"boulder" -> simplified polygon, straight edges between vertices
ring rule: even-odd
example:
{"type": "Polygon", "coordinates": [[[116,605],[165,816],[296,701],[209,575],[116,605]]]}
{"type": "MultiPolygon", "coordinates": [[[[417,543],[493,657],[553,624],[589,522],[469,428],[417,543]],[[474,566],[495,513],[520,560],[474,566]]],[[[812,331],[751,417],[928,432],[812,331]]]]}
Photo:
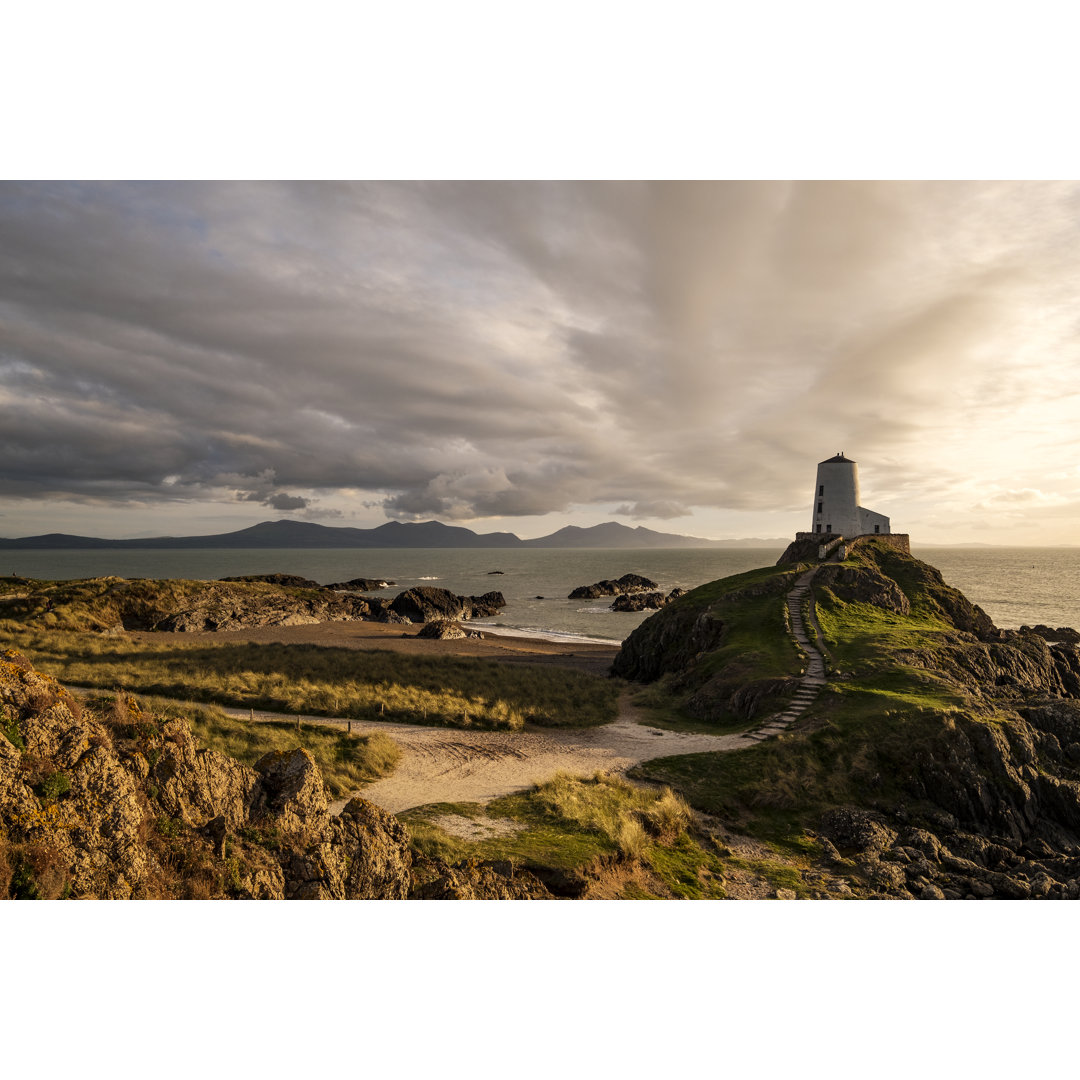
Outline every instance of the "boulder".
{"type": "Polygon", "coordinates": [[[628,612],[638,612],[646,610],[658,610],[666,604],[667,600],[660,591],[644,593],[624,594],[617,596],[611,607],[611,611],[628,612]]]}
{"type": "Polygon", "coordinates": [[[413,622],[426,622],[433,619],[444,619],[455,620],[468,619],[471,615],[472,603],[446,589],[429,586],[417,586],[398,594],[390,603],[390,610],[409,619],[413,622]]]}
{"type": "Polygon", "coordinates": [[[445,589],[427,586],[418,586],[402,592],[390,602],[389,610],[413,622],[425,622],[435,619],[461,621],[476,617],[489,617],[497,613],[506,604],[501,592],[489,592],[477,597],[458,596],[445,589]]]}
{"type": "Polygon", "coordinates": [[[480,596],[471,596],[467,598],[471,605],[471,618],[489,618],[497,614],[507,604],[503,595],[500,591],[490,591],[480,596]]]}
{"type": "Polygon", "coordinates": [[[416,637],[425,639],[444,640],[466,638],[466,631],[456,622],[443,619],[435,619],[424,624],[416,637]]]}
{"type": "Polygon", "coordinates": [[[896,838],[896,832],[882,823],[875,815],[863,809],[852,807],[842,807],[828,811],[822,815],[820,829],[822,834],[830,840],[840,849],[853,849],[859,851],[881,851],[890,846],[896,838]]]}
{"type": "Polygon", "coordinates": [[[676,587],[666,596],[658,591],[651,592],[625,593],[617,596],[611,607],[612,611],[637,612],[645,610],[659,610],[675,599],[685,594],[686,590],[676,587]]]}

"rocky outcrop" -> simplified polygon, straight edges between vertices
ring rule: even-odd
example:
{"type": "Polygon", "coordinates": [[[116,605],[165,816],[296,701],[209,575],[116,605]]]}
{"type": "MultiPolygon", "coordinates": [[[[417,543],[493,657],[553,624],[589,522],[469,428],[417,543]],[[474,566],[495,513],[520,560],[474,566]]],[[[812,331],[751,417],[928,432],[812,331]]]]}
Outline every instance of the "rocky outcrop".
{"type": "Polygon", "coordinates": [[[0,894],[20,897],[371,898],[405,898],[412,878],[407,833],[395,818],[360,798],[353,799],[338,818],[331,818],[321,772],[304,749],[266,755],[252,769],[221,753],[199,747],[183,719],[163,720],[141,711],[135,699],[119,697],[108,714],[86,709],[16,653],[0,656],[0,894]]]}
{"type": "Polygon", "coordinates": [[[649,579],[639,575],[628,573],[617,579],[606,579],[590,585],[577,587],[568,595],[568,599],[595,599],[606,596],[616,596],[657,590],[657,584],[649,579]]]}
{"type": "Polygon", "coordinates": [[[458,596],[445,589],[427,586],[418,586],[400,593],[389,603],[389,610],[413,622],[426,622],[436,619],[457,621],[494,616],[505,605],[505,599],[501,593],[493,591],[479,596],[458,596]]]}
{"type": "Polygon", "coordinates": [[[798,575],[797,569],[723,593],[713,598],[697,589],[693,594],[702,597],[701,602],[672,604],[644,621],[625,641],[612,666],[612,674],[635,681],[652,682],[667,674],[688,675],[693,682],[698,662],[719,648],[724,640],[725,614],[728,609],[762,597],[776,597],[778,601],[790,589],[798,575]]]}
{"type": "Polygon", "coordinates": [[[346,581],[325,585],[325,589],[341,591],[371,591],[383,589],[393,586],[397,582],[362,577],[358,577],[346,581]]]}
{"type": "Polygon", "coordinates": [[[673,600],[685,594],[686,590],[677,587],[665,596],[661,591],[618,595],[611,606],[611,611],[630,612],[638,612],[646,610],[659,610],[673,600]]]}

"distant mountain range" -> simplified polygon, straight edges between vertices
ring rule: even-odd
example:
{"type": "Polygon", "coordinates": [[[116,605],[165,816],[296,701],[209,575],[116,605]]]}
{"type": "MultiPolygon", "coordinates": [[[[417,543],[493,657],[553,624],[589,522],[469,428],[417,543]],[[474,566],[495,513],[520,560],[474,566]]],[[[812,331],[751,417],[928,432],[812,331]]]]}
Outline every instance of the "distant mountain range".
{"type": "Polygon", "coordinates": [[[93,549],[346,548],[589,548],[612,549],[674,548],[735,548],[784,547],[789,542],[783,538],[715,540],[656,532],[643,527],[631,528],[611,521],[588,528],[568,526],[544,537],[526,540],[508,532],[477,533],[467,528],[450,526],[438,522],[404,523],[393,521],[371,529],[326,526],[308,522],[281,520],[261,523],[239,531],[215,535],[118,539],[108,539],[56,533],[0,540],[0,549],[38,550],[93,549]]]}

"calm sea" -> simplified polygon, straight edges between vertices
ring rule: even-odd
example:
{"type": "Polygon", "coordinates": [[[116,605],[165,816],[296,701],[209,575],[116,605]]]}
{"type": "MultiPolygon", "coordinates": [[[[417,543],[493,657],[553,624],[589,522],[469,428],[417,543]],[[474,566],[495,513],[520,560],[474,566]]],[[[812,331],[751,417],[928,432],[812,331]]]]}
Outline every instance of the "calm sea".
{"type": "MultiPolygon", "coordinates": [[[[678,586],[688,589],[715,579],[776,563],[781,548],[714,550],[541,550],[399,549],[127,551],[7,551],[3,556],[11,565],[0,569],[35,578],[59,579],[114,575],[126,577],[216,579],[222,576],[279,572],[297,574],[325,583],[363,576],[396,581],[395,586],[374,595],[392,596],[413,585],[432,584],[460,594],[477,595],[494,589],[502,592],[508,603],[497,618],[477,622],[494,630],[620,642],[646,617],[646,613],[618,613],[608,610],[608,601],[570,601],[566,595],[577,586],[634,572],[652,578],[665,593],[678,586]]],[[[963,548],[919,546],[912,553],[940,569],[946,580],[982,607],[1001,628],[1040,623],[1052,626],[1080,626],[1080,548],[963,548]]]]}

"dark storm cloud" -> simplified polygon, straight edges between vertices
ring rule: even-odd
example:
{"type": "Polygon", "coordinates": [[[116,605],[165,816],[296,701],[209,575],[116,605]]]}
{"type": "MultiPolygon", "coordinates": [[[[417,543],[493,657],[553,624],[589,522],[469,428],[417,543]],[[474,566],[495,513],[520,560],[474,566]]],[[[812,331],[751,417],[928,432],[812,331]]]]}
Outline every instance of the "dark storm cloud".
{"type": "Polygon", "coordinates": [[[963,409],[974,427],[1053,392],[1054,378],[1016,378],[1017,356],[1070,341],[1076,191],[1067,185],[698,183],[254,184],[6,184],[0,186],[0,495],[128,500],[243,499],[281,510],[310,509],[313,500],[381,493],[387,513],[401,518],[533,515],[602,503],[631,518],[675,518],[695,507],[758,508],[802,503],[806,464],[843,446],[873,450],[881,480],[902,487],[914,454],[963,409]]]}

